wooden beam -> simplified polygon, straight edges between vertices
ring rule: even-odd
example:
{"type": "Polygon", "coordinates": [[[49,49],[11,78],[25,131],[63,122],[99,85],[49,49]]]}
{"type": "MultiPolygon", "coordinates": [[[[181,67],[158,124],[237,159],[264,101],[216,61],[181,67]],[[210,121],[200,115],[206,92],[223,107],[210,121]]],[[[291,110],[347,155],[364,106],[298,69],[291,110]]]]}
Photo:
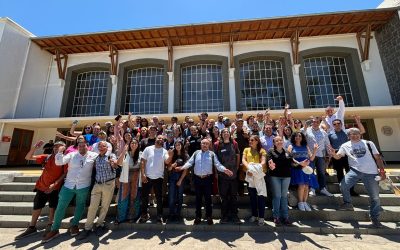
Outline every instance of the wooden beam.
{"type": "MultiPolygon", "coordinates": [[[[312,30],[327,28],[346,27],[348,26],[353,27],[358,27],[370,25],[382,25],[386,23],[385,21],[376,21],[374,22],[364,22],[340,24],[325,25],[305,26],[296,27],[290,28],[279,28],[265,29],[253,31],[230,31],[222,32],[211,34],[189,35],[179,35],[167,37],[163,37],[146,39],[132,39],[121,41],[115,41],[111,43],[115,45],[131,43],[151,42],[171,40],[177,40],[180,45],[181,39],[186,39],[195,38],[213,35],[217,35],[222,37],[228,37],[232,35],[232,32],[238,35],[243,35],[252,34],[260,32],[262,33],[267,32],[290,32],[312,30]]],[[[83,44],[73,45],[49,46],[44,46],[41,48],[54,53],[56,49],[68,49],[82,47],[100,45],[104,45],[108,46],[110,42],[105,41],[99,42],[83,44]]],[[[37,43],[35,39],[31,39],[37,43]]]]}
{"type": "Polygon", "coordinates": [[[109,44],[109,55],[111,63],[111,69],[110,71],[111,75],[117,75],[118,69],[118,51],[116,47],[112,44],[109,44]]]}
{"type": "Polygon", "coordinates": [[[363,62],[369,59],[370,41],[372,37],[371,36],[371,24],[368,24],[364,30],[363,28],[363,31],[357,33],[356,36],[358,46],[361,57],[361,61],[363,62]]]}
{"type": "Polygon", "coordinates": [[[292,35],[290,39],[291,46],[292,50],[292,53],[293,65],[299,64],[299,34],[300,34],[299,30],[296,30],[292,35]]]}
{"type": "Polygon", "coordinates": [[[230,68],[234,68],[234,64],[233,49],[233,36],[230,36],[229,45],[230,61],[230,68]]]}
{"type": "Polygon", "coordinates": [[[173,72],[173,48],[172,43],[169,39],[167,42],[168,50],[168,72],[173,72]]]}
{"type": "Polygon", "coordinates": [[[59,49],[56,49],[55,53],[56,59],[55,59],[57,63],[57,67],[58,71],[59,79],[65,80],[66,68],[67,67],[68,55],[66,54],[61,54],[59,49]]]}

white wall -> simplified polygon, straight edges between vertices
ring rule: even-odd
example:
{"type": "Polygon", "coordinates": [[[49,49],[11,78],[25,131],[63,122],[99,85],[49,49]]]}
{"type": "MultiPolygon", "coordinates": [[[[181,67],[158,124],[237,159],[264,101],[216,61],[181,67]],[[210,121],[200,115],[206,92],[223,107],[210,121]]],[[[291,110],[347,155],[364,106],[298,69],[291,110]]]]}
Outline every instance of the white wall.
{"type": "Polygon", "coordinates": [[[18,89],[20,85],[21,74],[22,74],[24,68],[24,64],[28,48],[29,40],[29,35],[23,32],[12,23],[6,19],[1,19],[4,26],[0,42],[0,90],[0,98],[1,102],[0,109],[0,118],[12,118],[14,110],[14,104],[17,97],[18,89]]]}
{"type": "MultiPolygon", "coordinates": [[[[391,99],[375,39],[371,41],[370,57],[371,63],[371,69],[368,71],[363,70],[364,79],[371,105],[392,105],[391,99]]],[[[57,72],[56,62],[54,61],[52,65],[49,83],[47,91],[44,114],[43,117],[58,117],[60,112],[61,102],[64,89],[60,84],[57,72]]],[[[300,51],[318,47],[335,46],[340,46],[358,49],[355,34],[300,38],[300,51]]],[[[288,39],[280,39],[276,40],[250,41],[245,41],[234,43],[234,56],[254,51],[277,51],[291,53],[291,47],[288,39]]],[[[226,42],[225,44],[214,44],[187,46],[180,46],[174,47],[174,60],[190,56],[199,55],[219,55],[229,57],[229,47],[226,42]]],[[[168,60],[167,48],[148,48],[150,49],[127,50],[119,52],[119,63],[137,59],[150,58],[168,60]]],[[[100,53],[90,53],[69,55],[68,62],[68,67],[85,63],[96,62],[101,62],[110,63],[108,52],[102,52],[100,53]]],[[[294,75],[294,79],[299,76],[294,75]]],[[[301,93],[297,93],[299,97],[301,93]]]]}
{"type": "Polygon", "coordinates": [[[41,116],[41,112],[42,102],[45,95],[49,68],[52,57],[50,53],[40,49],[41,48],[32,42],[30,49],[23,77],[18,105],[17,104],[16,114],[15,118],[36,118],[41,116]]]}
{"type": "Polygon", "coordinates": [[[388,118],[386,119],[374,119],[376,131],[378,138],[380,148],[384,155],[386,160],[399,161],[400,157],[400,142],[399,144],[400,138],[400,118],[388,118]],[[390,126],[393,130],[393,134],[389,136],[383,134],[382,129],[383,126],[390,126]]]}

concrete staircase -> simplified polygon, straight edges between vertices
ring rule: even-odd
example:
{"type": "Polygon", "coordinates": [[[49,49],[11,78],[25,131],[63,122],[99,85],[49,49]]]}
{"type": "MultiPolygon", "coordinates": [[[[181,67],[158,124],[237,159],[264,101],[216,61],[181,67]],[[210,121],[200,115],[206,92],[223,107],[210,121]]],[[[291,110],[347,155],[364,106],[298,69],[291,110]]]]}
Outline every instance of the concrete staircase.
{"type": "MultiPolygon", "coordinates": [[[[219,224],[220,214],[219,203],[219,197],[213,196],[213,218],[216,225],[210,226],[204,224],[193,226],[193,220],[195,216],[195,196],[185,196],[182,215],[186,220],[181,224],[157,224],[149,222],[144,224],[123,223],[117,226],[110,224],[110,229],[117,228],[135,230],[151,230],[160,231],[164,230],[185,231],[240,231],[244,232],[255,231],[267,231],[313,233],[329,233],[336,234],[340,233],[379,234],[400,234],[400,197],[387,191],[381,190],[381,203],[383,210],[381,220],[386,227],[379,229],[371,228],[368,214],[368,197],[362,182],[356,185],[355,190],[362,195],[353,198],[353,203],[356,211],[337,211],[337,207],[342,202],[338,184],[335,176],[328,176],[328,190],[335,194],[335,198],[322,196],[310,197],[309,202],[314,208],[312,212],[303,212],[293,208],[289,210],[290,217],[294,222],[293,227],[283,227],[275,228],[274,224],[267,219],[266,226],[262,227],[246,222],[242,225],[224,224],[219,224]]],[[[27,227],[31,218],[31,214],[34,196],[33,188],[38,176],[15,176],[13,182],[0,184],[0,227],[21,228],[27,227]]],[[[243,221],[251,215],[249,196],[239,197],[239,216],[243,221]]],[[[42,215],[39,219],[38,227],[44,227],[47,222],[48,207],[42,210],[42,215]]],[[[74,211],[72,206],[67,211],[67,218],[63,220],[62,228],[67,228],[74,211]]],[[[112,204],[109,211],[109,221],[112,221],[116,211],[116,205],[112,204]]],[[[266,218],[272,218],[271,210],[266,209],[266,218]]],[[[392,177],[393,182],[400,186],[400,179],[392,177]]],[[[149,212],[155,217],[156,208],[152,207],[149,212]]],[[[168,209],[164,207],[164,214],[168,215],[168,209]]],[[[81,223],[85,222],[84,218],[81,223]]]]}

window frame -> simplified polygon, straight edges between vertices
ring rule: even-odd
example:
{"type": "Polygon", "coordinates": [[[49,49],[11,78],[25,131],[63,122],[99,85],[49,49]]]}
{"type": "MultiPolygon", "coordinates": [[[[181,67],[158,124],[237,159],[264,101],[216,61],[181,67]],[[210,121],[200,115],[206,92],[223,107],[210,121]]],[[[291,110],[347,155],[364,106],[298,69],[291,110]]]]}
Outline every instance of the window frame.
{"type": "MultiPolygon", "coordinates": [[[[75,65],[67,68],[67,72],[66,77],[63,94],[62,102],[60,110],[60,117],[72,117],[72,110],[76,85],[77,77],[80,73],[84,73],[90,71],[110,71],[110,64],[106,63],[85,63],[83,64],[75,65]]],[[[110,111],[110,107],[112,87],[111,78],[109,78],[107,84],[107,91],[105,105],[104,114],[99,116],[108,116],[110,111]]]]}
{"type": "Polygon", "coordinates": [[[277,51],[255,51],[253,52],[245,53],[234,56],[235,74],[236,102],[237,110],[248,110],[241,106],[241,101],[242,97],[240,83],[240,64],[252,61],[265,60],[279,61],[282,65],[282,73],[284,82],[285,98],[286,102],[290,104],[291,108],[297,108],[297,103],[293,75],[291,59],[290,54],[285,52],[277,51]]]}

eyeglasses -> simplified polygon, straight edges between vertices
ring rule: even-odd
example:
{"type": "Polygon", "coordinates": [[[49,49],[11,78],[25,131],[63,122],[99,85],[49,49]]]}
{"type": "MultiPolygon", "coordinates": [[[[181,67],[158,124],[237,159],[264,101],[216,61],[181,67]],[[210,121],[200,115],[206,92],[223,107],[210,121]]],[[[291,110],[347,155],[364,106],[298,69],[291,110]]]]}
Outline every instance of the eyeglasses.
{"type": "Polygon", "coordinates": [[[249,141],[258,141],[254,139],[253,139],[249,139],[249,141]]]}
{"type": "Polygon", "coordinates": [[[333,123],[333,125],[341,125],[341,123],[333,123]]]}
{"type": "Polygon", "coordinates": [[[85,127],[85,129],[91,129],[91,127],[85,127]]]}

